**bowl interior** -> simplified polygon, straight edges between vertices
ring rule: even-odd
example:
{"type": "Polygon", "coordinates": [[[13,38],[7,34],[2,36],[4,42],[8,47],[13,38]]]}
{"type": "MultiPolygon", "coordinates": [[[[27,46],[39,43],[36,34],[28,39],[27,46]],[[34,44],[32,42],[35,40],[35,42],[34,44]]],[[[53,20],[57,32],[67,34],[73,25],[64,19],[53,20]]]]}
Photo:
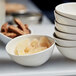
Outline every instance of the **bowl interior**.
{"type": "Polygon", "coordinates": [[[58,11],[62,13],[73,15],[76,15],[76,2],[71,2],[73,3],[64,3],[57,6],[56,6],[55,10],[56,8],[56,11],[58,11]]]}
{"type": "Polygon", "coordinates": [[[18,43],[22,40],[24,40],[28,38],[31,40],[35,38],[39,39],[41,39],[39,38],[44,36],[48,38],[52,44],[53,46],[54,42],[54,39],[48,36],[42,35],[24,35],[17,37],[11,40],[6,46],[6,51],[10,54],[15,55],[14,52],[15,49],[18,43]]]}

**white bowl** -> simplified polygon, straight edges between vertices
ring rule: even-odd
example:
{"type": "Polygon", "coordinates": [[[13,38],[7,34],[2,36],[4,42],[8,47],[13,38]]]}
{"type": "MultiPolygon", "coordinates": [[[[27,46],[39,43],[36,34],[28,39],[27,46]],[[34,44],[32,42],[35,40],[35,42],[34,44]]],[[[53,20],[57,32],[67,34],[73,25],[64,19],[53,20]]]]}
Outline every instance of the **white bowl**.
{"type": "MultiPolygon", "coordinates": [[[[0,40],[5,44],[6,44],[11,40],[13,39],[5,35],[0,32],[0,40]]],[[[33,34],[33,31],[31,31],[31,34],[33,34]]]]}
{"type": "Polygon", "coordinates": [[[61,54],[70,59],[75,60],[76,60],[76,47],[64,47],[56,44],[56,45],[58,49],[61,53],[61,54]]]}
{"type": "Polygon", "coordinates": [[[60,14],[67,17],[74,19],[76,19],[76,2],[69,2],[71,3],[66,3],[60,4],[55,7],[55,10],[60,14]]]}
{"type": "Polygon", "coordinates": [[[58,37],[65,39],[72,40],[76,40],[76,34],[68,33],[63,32],[59,31],[56,27],[55,29],[55,33],[57,36],[58,37]]]}
{"type": "Polygon", "coordinates": [[[55,11],[54,12],[54,13],[56,21],[62,24],[64,24],[68,26],[76,26],[76,20],[71,19],[67,17],[61,15],[55,11]]]}
{"type": "Polygon", "coordinates": [[[56,28],[61,31],[67,33],[71,33],[76,34],[76,26],[69,26],[59,23],[56,21],[55,22],[56,28]]]}
{"type": "Polygon", "coordinates": [[[1,33],[0,34],[0,39],[3,43],[7,44],[12,38],[8,37],[1,33]]]}
{"type": "Polygon", "coordinates": [[[38,66],[43,64],[44,63],[51,57],[55,43],[53,39],[54,38],[52,38],[48,36],[45,37],[49,37],[47,38],[52,42],[52,46],[51,46],[47,49],[43,51],[30,55],[22,56],[18,56],[14,54],[14,51],[18,42],[21,40],[25,40],[26,38],[30,38],[31,39],[35,38],[39,39],[41,37],[46,35],[22,35],[24,36],[20,36],[13,39],[9,42],[8,43],[6,46],[6,50],[9,55],[13,61],[14,61],[19,64],[26,66],[38,66]]]}
{"type": "Polygon", "coordinates": [[[54,32],[54,38],[56,43],[61,46],[71,47],[75,47],[76,45],[76,41],[74,40],[63,39],[56,36],[54,32]]]}

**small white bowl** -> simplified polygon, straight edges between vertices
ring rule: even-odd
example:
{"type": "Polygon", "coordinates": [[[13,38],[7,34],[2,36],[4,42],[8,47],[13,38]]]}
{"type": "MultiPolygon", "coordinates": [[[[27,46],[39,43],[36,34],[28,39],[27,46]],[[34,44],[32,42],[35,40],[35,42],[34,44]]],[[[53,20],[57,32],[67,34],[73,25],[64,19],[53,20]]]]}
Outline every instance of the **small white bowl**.
{"type": "Polygon", "coordinates": [[[71,33],[76,34],[76,26],[70,26],[59,23],[56,21],[55,22],[56,28],[61,31],[67,33],[71,33]]]}
{"type": "Polygon", "coordinates": [[[64,39],[72,40],[76,40],[76,34],[68,33],[63,32],[59,31],[56,27],[55,30],[55,32],[56,36],[64,39]]]}
{"type": "MultiPolygon", "coordinates": [[[[0,40],[5,44],[6,44],[11,40],[13,39],[5,35],[0,32],[0,40]]],[[[30,34],[33,34],[32,30],[30,34]]]]}
{"type": "Polygon", "coordinates": [[[43,64],[44,63],[51,57],[54,47],[55,44],[54,39],[48,36],[42,35],[22,35],[24,36],[20,36],[13,39],[9,42],[8,43],[6,46],[6,50],[9,55],[13,61],[14,61],[19,64],[26,66],[38,66],[43,64]],[[19,41],[20,43],[20,40],[25,40],[27,38],[31,39],[36,38],[38,39],[43,36],[48,37],[48,39],[52,42],[52,46],[51,46],[47,49],[37,53],[30,55],[22,56],[18,56],[14,54],[14,51],[19,41]]]}
{"type": "Polygon", "coordinates": [[[60,4],[55,7],[55,10],[60,14],[67,17],[74,19],[76,19],[76,2],[69,2],[71,3],[66,3],[60,4]]]}
{"type": "Polygon", "coordinates": [[[61,53],[62,55],[70,59],[75,60],[76,60],[76,47],[64,47],[57,44],[56,43],[57,48],[61,53]]]}
{"type": "Polygon", "coordinates": [[[76,41],[74,40],[63,39],[56,36],[54,32],[54,35],[53,35],[56,43],[61,46],[72,47],[76,47],[76,41]]]}
{"type": "Polygon", "coordinates": [[[1,33],[0,34],[0,39],[3,43],[7,44],[12,38],[8,37],[5,35],[1,33]]]}
{"type": "Polygon", "coordinates": [[[54,12],[54,13],[56,21],[62,24],[64,24],[68,26],[76,26],[76,20],[72,19],[71,19],[60,14],[55,11],[54,12]]]}

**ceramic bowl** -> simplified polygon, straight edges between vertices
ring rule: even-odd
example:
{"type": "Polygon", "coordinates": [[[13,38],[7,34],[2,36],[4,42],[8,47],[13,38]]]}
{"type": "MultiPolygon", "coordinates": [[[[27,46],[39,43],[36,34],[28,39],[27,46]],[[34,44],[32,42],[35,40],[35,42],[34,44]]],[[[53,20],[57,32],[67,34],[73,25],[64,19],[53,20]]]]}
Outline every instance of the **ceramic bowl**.
{"type": "Polygon", "coordinates": [[[9,42],[8,43],[6,46],[6,51],[13,61],[19,64],[26,66],[38,66],[43,64],[44,63],[51,57],[53,50],[55,44],[54,39],[48,36],[42,35],[22,35],[24,36],[20,36],[13,39],[9,42]],[[18,56],[14,54],[14,51],[17,45],[20,41],[21,40],[25,40],[27,38],[31,39],[35,38],[39,39],[41,37],[44,36],[48,38],[52,43],[52,46],[51,46],[47,49],[43,51],[33,54],[29,55],[24,55],[26,56],[22,55],[24,56],[18,56]]]}
{"type": "Polygon", "coordinates": [[[57,5],[55,8],[55,9],[58,13],[62,15],[76,20],[76,2],[68,2],[70,3],[65,3],[57,5]]]}
{"type": "MultiPolygon", "coordinates": [[[[6,44],[11,40],[13,39],[9,37],[8,37],[0,32],[0,40],[5,44],[6,44]]],[[[30,34],[33,34],[33,31],[30,30],[30,34]]]]}
{"type": "Polygon", "coordinates": [[[76,47],[64,47],[57,44],[56,43],[57,48],[61,53],[62,55],[70,59],[75,60],[76,60],[76,47]]]}
{"type": "Polygon", "coordinates": [[[55,29],[55,32],[56,36],[61,38],[64,39],[72,40],[76,40],[76,34],[68,33],[63,32],[59,31],[56,27],[55,29]]]}
{"type": "Polygon", "coordinates": [[[74,47],[76,46],[76,41],[74,40],[63,39],[56,36],[55,33],[53,35],[56,43],[61,46],[74,47]]]}
{"type": "Polygon", "coordinates": [[[57,22],[68,26],[76,26],[76,20],[69,18],[60,14],[55,11],[54,12],[55,18],[57,22]]]}

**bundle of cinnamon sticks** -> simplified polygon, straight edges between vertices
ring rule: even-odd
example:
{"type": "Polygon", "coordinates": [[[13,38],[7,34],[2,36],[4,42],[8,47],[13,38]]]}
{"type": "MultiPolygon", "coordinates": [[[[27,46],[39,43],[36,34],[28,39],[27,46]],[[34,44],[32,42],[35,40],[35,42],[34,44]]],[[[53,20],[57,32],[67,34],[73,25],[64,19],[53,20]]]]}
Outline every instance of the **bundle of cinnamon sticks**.
{"type": "Polygon", "coordinates": [[[20,19],[15,18],[14,20],[17,25],[17,27],[16,27],[13,25],[8,25],[8,23],[3,24],[1,28],[1,33],[2,33],[7,36],[11,38],[14,38],[18,36],[26,34],[30,34],[31,33],[30,29],[29,29],[27,24],[23,24],[20,19]]]}

